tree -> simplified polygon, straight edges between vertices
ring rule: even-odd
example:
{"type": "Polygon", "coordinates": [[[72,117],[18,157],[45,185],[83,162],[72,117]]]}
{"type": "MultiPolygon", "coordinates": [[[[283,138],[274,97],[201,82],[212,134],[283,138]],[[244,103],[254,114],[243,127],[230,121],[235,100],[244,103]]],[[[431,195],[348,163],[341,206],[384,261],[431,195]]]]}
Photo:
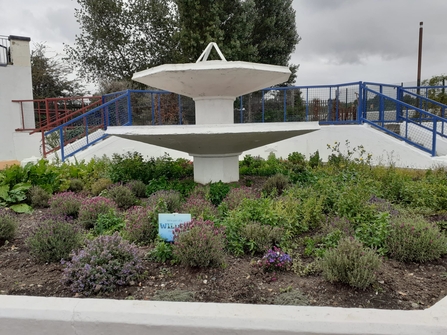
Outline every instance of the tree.
{"type": "Polygon", "coordinates": [[[42,99],[50,97],[55,97],[76,96],[83,95],[85,88],[76,80],[71,80],[67,79],[67,75],[71,73],[70,68],[65,64],[56,58],[46,56],[46,44],[36,44],[31,54],[32,79],[33,89],[33,95],[34,99],[42,99]]]}
{"type": "Polygon", "coordinates": [[[65,45],[65,51],[71,64],[84,76],[91,81],[96,81],[101,79],[114,80],[130,80],[133,74],[138,71],[175,60],[178,53],[176,43],[173,38],[177,29],[177,23],[176,12],[172,1],[160,0],[76,0],[81,7],[75,10],[75,16],[80,25],[81,33],[76,36],[74,46],[65,45]]]}
{"type": "MultiPolygon", "coordinates": [[[[253,12],[253,5],[252,1],[229,0],[216,1],[208,0],[175,0],[178,9],[179,27],[178,37],[182,55],[181,60],[185,62],[191,62],[195,61],[210,42],[216,42],[227,60],[249,60],[253,59],[256,51],[254,47],[250,42],[250,39],[253,28],[253,21],[250,16],[253,12]]],[[[211,60],[214,55],[210,55],[211,60]]]]}
{"type": "Polygon", "coordinates": [[[447,104],[447,96],[446,89],[447,75],[441,75],[437,76],[433,76],[430,80],[424,80],[422,83],[423,86],[445,86],[441,88],[432,88],[428,89],[428,98],[443,104],[447,104]]]}

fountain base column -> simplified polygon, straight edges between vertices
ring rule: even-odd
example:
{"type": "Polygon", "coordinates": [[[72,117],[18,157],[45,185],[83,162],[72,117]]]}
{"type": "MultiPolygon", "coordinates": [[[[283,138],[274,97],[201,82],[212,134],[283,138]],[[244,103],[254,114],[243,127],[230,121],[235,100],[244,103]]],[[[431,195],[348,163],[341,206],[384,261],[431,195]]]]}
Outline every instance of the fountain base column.
{"type": "Polygon", "coordinates": [[[194,164],[194,180],[196,183],[205,184],[212,182],[217,182],[221,181],[225,183],[236,182],[239,180],[239,155],[242,153],[231,153],[233,154],[217,155],[201,155],[191,154],[194,158],[193,162],[194,164]]]}

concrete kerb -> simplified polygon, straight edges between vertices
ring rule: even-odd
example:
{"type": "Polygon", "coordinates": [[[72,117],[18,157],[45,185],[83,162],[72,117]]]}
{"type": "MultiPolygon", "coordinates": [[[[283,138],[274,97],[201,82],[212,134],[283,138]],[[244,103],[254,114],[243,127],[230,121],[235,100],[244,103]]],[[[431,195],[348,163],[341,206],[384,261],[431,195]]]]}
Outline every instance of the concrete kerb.
{"type": "Polygon", "coordinates": [[[229,304],[205,303],[189,303],[121,300],[29,297],[23,296],[0,296],[0,335],[13,334],[17,335],[28,334],[38,335],[49,334],[76,334],[91,335],[106,334],[110,335],[121,334],[141,335],[146,334],[238,334],[244,335],[281,334],[318,334],[322,335],[343,334],[357,335],[364,334],[376,335],[395,334],[419,335],[430,334],[447,334],[447,297],[427,310],[410,311],[345,308],[288,306],[229,304]]]}

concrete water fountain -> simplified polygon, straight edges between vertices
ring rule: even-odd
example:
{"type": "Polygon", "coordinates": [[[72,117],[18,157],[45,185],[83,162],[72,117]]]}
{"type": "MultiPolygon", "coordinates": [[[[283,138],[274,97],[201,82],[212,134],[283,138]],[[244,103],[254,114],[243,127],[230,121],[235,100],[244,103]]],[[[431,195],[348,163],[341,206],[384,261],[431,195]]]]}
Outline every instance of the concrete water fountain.
{"type": "Polygon", "coordinates": [[[244,151],[314,131],[320,128],[317,122],[264,123],[260,124],[234,124],[234,102],[237,97],[288,80],[290,73],[289,67],[236,61],[227,61],[215,43],[210,43],[199,58],[196,63],[176,64],[166,64],[136,73],[132,79],[153,87],[191,97],[195,102],[195,125],[138,126],[108,127],[107,134],[189,153],[193,157],[195,182],[205,184],[211,182],[233,182],[239,180],[239,156],[244,151]],[[206,60],[214,47],[221,59],[210,61],[206,60]]]}

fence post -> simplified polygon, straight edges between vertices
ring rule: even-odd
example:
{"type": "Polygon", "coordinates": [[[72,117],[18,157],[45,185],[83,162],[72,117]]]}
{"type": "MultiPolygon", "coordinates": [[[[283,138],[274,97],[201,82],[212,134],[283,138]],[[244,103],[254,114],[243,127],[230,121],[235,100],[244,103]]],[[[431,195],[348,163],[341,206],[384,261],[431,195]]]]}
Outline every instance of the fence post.
{"type": "Polygon", "coordinates": [[[179,124],[182,125],[182,101],[181,96],[182,95],[178,94],[178,98],[179,110],[179,124]]]}
{"type": "Polygon", "coordinates": [[[262,94],[262,123],[264,123],[265,119],[265,98],[264,93],[265,93],[263,89],[262,94]]]}
{"type": "Polygon", "coordinates": [[[60,142],[61,158],[61,159],[63,163],[65,159],[64,146],[64,140],[63,131],[63,127],[60,127],[59,130],[60,142]]]}
{"type": "Polygon", "coordinates": [[[131,97],[130,90],[127,90],[127,101],[128,117],[128,121],[129,125],[132,125],[133,121],[132,118],[132,114],[131,97]]]}
{"type": "Polygon", "coordinates": [[[359,90],[357,106],[357,114],[358,124],[362,124],[363,118],[363,111],[364,107],[363,100],[363,88],[364,90],[363,83],[361,82],[359,82],[359,90]]]}
{"type": "Polygon", "coordinates": [[[308,88],[306,88],[306,121],[308,121],[309,113],[309,108],[308,93],[308,88]]]}
{"type": "Polygon", "coordinates": [[[285,88],[284,90],[284,104],[283,108],[284,108],[283,112],[284,112],[283,122],[287,122],[287,92],[285,88]]]}
{"type": "Polygon", "coordinates": [[[432,156],[436,156],[436,146],[437,128],[437,121],[435,117],[433,120],[433,130],[432,147],[432,156]]]}

